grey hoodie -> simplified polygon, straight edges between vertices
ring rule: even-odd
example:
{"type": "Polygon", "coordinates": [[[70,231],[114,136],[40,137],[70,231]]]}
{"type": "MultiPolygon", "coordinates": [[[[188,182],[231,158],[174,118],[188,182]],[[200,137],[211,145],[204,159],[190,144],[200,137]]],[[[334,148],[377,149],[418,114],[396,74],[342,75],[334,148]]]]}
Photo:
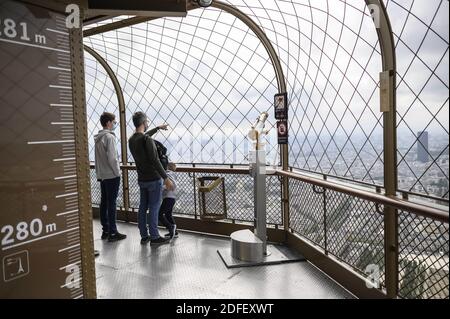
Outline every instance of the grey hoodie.
{"type": "Polygon", "coordinates": [[[116,137],[113,131],[106,129],[102,129],[104,130],[100,130],[98,134],[94,136],[95,144],[95,163],[96,175],[98,180],[112,179],[120,176],[120,163],[116,146],[116,137]]]}

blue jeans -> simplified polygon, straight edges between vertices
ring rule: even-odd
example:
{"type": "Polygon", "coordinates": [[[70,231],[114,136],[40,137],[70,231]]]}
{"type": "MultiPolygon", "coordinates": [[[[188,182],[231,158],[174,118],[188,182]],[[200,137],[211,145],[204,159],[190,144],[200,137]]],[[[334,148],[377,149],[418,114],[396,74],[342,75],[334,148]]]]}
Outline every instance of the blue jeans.
{"type": "Polygon", "coordinates": [[[120,177],[115,178],[102,180],[100,183],[101,185],[101,195],[100,212],[100,216],[103,232],[106,232],[110,234],[114,234],[117,233],[116,220],[116,204],[120,183],[120,177]]]}
{"type": "Polygon", "coordinates": [[[160,236],[157,226],[158,226],[158,218],[159,208],[161,203],[162,191],[162,180],[160,180],[145,182],[138,182],[140,189],[140,200],[138,216],[138,225],[141,237],[145,238],[149,237],[148,232],[150,233],[150,239],[153,240],[159,238],[160,236]],[[149,210],[149,214],[147,216],[147,209],[149,210]],[[148,230],[146,229],[148,224],[148,230]]]}

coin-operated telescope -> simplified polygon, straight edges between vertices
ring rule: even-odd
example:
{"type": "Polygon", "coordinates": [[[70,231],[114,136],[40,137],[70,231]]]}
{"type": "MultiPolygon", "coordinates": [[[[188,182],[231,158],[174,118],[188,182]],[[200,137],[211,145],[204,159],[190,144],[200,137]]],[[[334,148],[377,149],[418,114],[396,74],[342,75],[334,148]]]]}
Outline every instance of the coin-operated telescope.
{"type": "Polygon", "coordinates": [[[269,130],[264,131],[265,125],[265,123],[268,117],[269,116],[267,112],[263,112],[256,120],[256,121],[252,126],[248,134],[249,139],[253,141],[254,143],[254,148],[255,150],[259,150],[264,148],[265,143],[262,142],[262,139],[268,134],[269,130]]]}
{"type": "Polygon", "coordinates": [[[224,253],[218,252],[227,265],[233,265],[237,264],[242,265],[256,265],[263,262],[268,255],[267,248],[266,211],[266,167],[265,144],[262,139],[267,135],[268,131],[264,130],[266,121],[269,113],[263,112],[256,120],[249,131],[248,136],[253,143],[253,147],[250,151],[249,157],[250,163],[250,174],[253,178],[254,190],[254,219],[255,231],[245,230],[236,231],[231,234],[231,259],[224,253]]]}

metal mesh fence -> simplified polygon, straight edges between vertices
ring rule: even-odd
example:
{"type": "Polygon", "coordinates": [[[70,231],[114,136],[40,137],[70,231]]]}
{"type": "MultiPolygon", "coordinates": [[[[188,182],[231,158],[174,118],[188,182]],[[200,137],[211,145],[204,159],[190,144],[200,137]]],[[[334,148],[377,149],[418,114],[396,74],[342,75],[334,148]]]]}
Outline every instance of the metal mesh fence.
{"type": "MultiPolygon", "coordinates": [[[[191,163],[247,163],[248,143],[245,134],[249,125],[260,112],[271,109],[276,86],[273,68],[266,52],[257,38],[242,22],[230,15],[214,8],[191,10],[186,18],[160,19],[86,38],[86,42],[105,58],[118,76],[125,95],[128,137],[132,133],[131,114],[137,110],[146,111],[155,126],[167,121],[174,130],[157,137],[169,146],[172,161],[191,163]]],[[[379,73],[381,69],[381,55],[376,30],[365,1],[316,1],[296,0],[256,1],[225,0],[240,9],[260,25],[274,46],[280,58],[287,80],[290,109],[290,162],[293,167],[379,185],[383,184],[383,156],[382,115],[379,110],[379,73]]],[[[392,24],[396,44],[398,71],[398,156],[399,188],[405,191],[449,199],[449,126],[448,71],[449,65],[448,0],[386,0],[385,4],[392,24]]],[[[104,71],[86,54],[89,133],[93,135],[100,110],[116,111],[111,84],[104,71]]],[[[269,161],[277,161],[275,136],[273,131],[268,141],[269,161]]]]}
{"type": "Polygon", "coordinates": [[[197,184],[199,204],[199,215],[201,219],[213,220],[226,219],[226,200],[224,180],[223,178],[213,177],[201,177],[196,180],[197,184]]]}
{"type": "Polygon", "coordinates": [[[177,172],[176,174],[177,190],[178,196],[175,204],[174,211],[176,214],[187,215],[196,215],[196,188],[195,184],[194,175],[190,173],[183,173],[177,172]]]}
{"type": "Polygon", "coordinates": [[[449,199],[449,163],[448,159],[449,149],[449,79],[448,75],[449,65],[449,33],[448,29],[449,13],[449,1],[442,0],[420,1],[388,0],[386,4],[394,32],[394,39],[396,46],[398,79],[397,84],[398,160],[399,188],[405,191],[449,199]]]}
{"type": "MultiPolygon", "coordinates": [[[[223,174],[201,174],[197,173],[195,177],[206,176],[210,176],[225,177],[225,191],[227,203],[227,215],[228,219],[232,219],[237,221],[250,222],[254,222],[254,203],[253,182],[253,178],[249,175],[223,174]]],[[[277,176],[267,176],[266,179],[267,209],[266,213],[267,217],[267,224],[282,225],[281,200],[281,183],[277,176]]]]}
{"type": "Polygon", "coordinates": [[[383,206],[379,207],[374,203],[334,191],[326,190],[327,202],[327,219],[326,223],[327,227],[327,248],[329,252],[350,266],[359,273],[365,275],[369,272],[367,267],[371,268],[376,265],[381,285],[384,283],[384,223],[383,206]]]}
{"type": "MultiPolygon", "coordinates": [[[[101,199],[101,189],[100,182],[96,179],[95,169],[90,169],[90,174],[91,192],[92,204],[98,206],[100,205],[101,199]]],[[[122,177],[120,181],[118,196],[117,199],[117,207],[122,208],[120,207],[124,207],[123,194],[122,177]]]]}
{"type": "Polygon", "coordinates": [[[93,205],[99,206],[101,201],[101,195],[100,182],[98,182],[96,176],[95,169],[90,169],[90,174],[91,194],[91,200],[93,205]]]}
{"type": "Polygon", "coordinates": [[[374,203],[366,201],[341,193],[314,186],[291,178],[289,182],[290,194],[290,227],[293,231],[322,248],[328,254],[332,255],[348,265],[363,276],[368,276],[367,266],[376,267],[379,274],[380,284],[384,284],[384,250],[383,215],[377,211],[383,207],[377,208],[374,203]]]}
{"type": "Polygon", "coordinates": [[[423,217],[418,216],[407,212],[399,212],[399,295],[403,298],[426,299],[434,298],[439,299],[449,299],[449,225],[423,217]]]}
{"type": "Polygon", "coordinates": [[[324,213],[324,204],[322,194],[316,193],[311,185],[294,179],[289,179],[289,203],[290,219],[289,223],[292,230],[297,233],[323,248],[325,248],[324,213]]]}
{"type": "MultiPolygon", "coordinates": [[[[248,175],[228,174],[217,174],[176,172],[177,194],[177,198],[174,209],[174,213],[180,215],[199,216],[199,201],[195,179],[199,177],[216,176],[224,178],[225,190],[227,206],[227,219],[245,222],[254,222],[253,185],[253,181],[252,177],[248,175]]],[[[277,176],[267,176],[267,223],[271,225],[283,225],[283,220],[281,206],[281,182],[277,176]]],[[[140,195],[136,169],[128,170],[129,186],[129,207],[132,209],[138,209],[140,195]]],[[[92,204],[98,206],[101,198],[100,183],[96,180],[95,169],[90,169],[92,204]]],[[[117,202],[119,207],[123,207],[123,190],[121,183],[117,202]]]]}

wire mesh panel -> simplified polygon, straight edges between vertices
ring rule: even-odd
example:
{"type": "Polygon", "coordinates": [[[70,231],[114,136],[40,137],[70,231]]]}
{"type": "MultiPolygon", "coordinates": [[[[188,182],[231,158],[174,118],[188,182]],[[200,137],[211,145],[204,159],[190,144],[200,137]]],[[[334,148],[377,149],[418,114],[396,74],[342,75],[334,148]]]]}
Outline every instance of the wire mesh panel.
{"type": "Polygon", "coordinates": [[[232,220],[248,222],[254,222],[253,183],[253,179],[248,175],[224,174],[206,174],[197,174],[197,177],[209,177],[213,176],[225,178],[226,181],[225,186],[225,190],[227,206],[227,218],[232,220]]]}
{"type": "Polygon", "coordinates": [[[449,1],[436,0],[422,1],[388,0],[386,4],[392,25],[397,56],[397,83],[398,161],[399,189],[406,191],[441,198],[449,199],[449,78],[448,74],[449,66],[449,1]]]}
{"type": "Polygon", "coordinates": [[[189,173],[176,172],[177,193],[177,197],[174,209],[174,213],[184,215],[196,215],[196,200],[195,193],[196,195],[195,186],[195,177],[189,173]]]}
{"type": "MultiPolygon", "coordinates": [[[[195,215],[194,182],[193,177],[189,173],[185,173],[175,172],[176,179],[177,191],[177,198],[175,202],[174,211],[175,214],[188,215],[195,215]]],[[[139,189],[137,171],[132,169],[128,171],[129,185],[129,189],[130,209],[139,209],[140,195],[140,187],[139,189]]]]}
{"type": "Polygon", "coordinates": [[[101,201],[101,193],[100,182],[97,181],[95,170],[91,168],[90,170],[90,174],[91,194],[91,200],[93,205],[95,205],[99,206],[101,201]]]}
{"type": "Polygon", "coordinates": [[[290,200],[290,228],[297,234],[309,240],[348,265],[364,276],[373,273],[375,266],[377,272],[380,285],[384,285],[384,230],[383,215],[377,212],[383,210],[374,203],[362,200],[351,196],[312,185],[290,178],[289,182],[290,200]],[[370,272],[367,270],[370,265],[370,272]]]}
{"type": "Polygon", "coordinates": [[[129,191],[129,194],[130,208],[138,209],[139,208],[140,196],[140,189],[138,184],[138,180],[137,171],[135,170],[128,170],[129,191]]]}
{"type": "Polygon", "coordinates": [[[281,182],[278,176],[274,176],[268,175],[266,178],[266,214],[267,224],[279,225],[283,225],[282,203],[281,194],[281,186],[282,188],[281,182]]]}
{"type": "Polygon", "coordinates": [[[403,298],[425,299],[436,298],[438,299],[449,298],[449,225],[441,222],[418,216],[414,214],[406,212],[399,212],[399,295],[403,298]]]}
{"type": "Polygon", "coordinates": [[[226,219],[227,214],[227,210],[225,190],[225,181],[223,177],[198,177],[197,180],[197,187],[198,191],[200,219],[209,220],[215,220],[226,219]]]}
{"type": "MultiPolygon", "coordinates": [[[[98,181],[96,177],[95,168],[90,168],[90,172],[91,194],[92,204],[95,205],[99,206],[101,201],[101,188],[100,181],[98,181]]],[[[123,189],[122,182],[122,177],[120,180],[119,190],[117,200],[117,207],[122,208],[124,207],[123,189]]]]}
{"type": "MultiPolygon", "coordinates": [[[[168,147],[172,161],[190,163],[248,163],[247,157],[249,145],[246,135],[251,124],[260,113],[272,109],[273,97],[277,90],[275,73],[268,54],[258,37],[241,21],[230,14],[214,8],[191,10],[186,18],[163,18],[85,38],[86,43],[104,57],[116,74],[122,87],[126,104],[127,136],[131,135],[134,129],[131,119],[133,113],[138,110],[146,112],[153,125],[159,125],[165,122],[170,124],[171,130],[156,137],[168,147]]],[[[277,160],[276,130],[271,130],[267,141],[268,161],[277,160]]],[[[99,100],[109,102],[109,91],[101,89],[106,86],[102,83],[97,90],[91,86],[93,106],[99,100]]],[[[86,71],[90,77],[95,77],[97,66],[91,62],[86,71]]],[[[274,119],[268,121],[268,127],[274,128],[274,119]]]]}
{"type": "Polygon", "coordinates": [[[314,192],[312,185],[293,179],[289,179],[289,200],[290,221],[289,219],[290,228],[296,233],[304,237],[323,248],[325,247],[324,216],[324,208],[323,196],[319,193],[314,192]]]}
{"type": "Polygon", "coordinates": [[[384,259],[384,218],[382,205],[378,207],[375,203],[367,201],[335,191],[326,190],[326,207],[327,213],[326,220],[327,242],[327,251],[332,254],[350,266],[362,275],[373,274],[375,266],[378,276],[378,281],[382,286],[384,282],[385,264],[384,259]]]}
{"type": "MultiPolygon", "coordinates": [[[[95,161],[95,142],[94,137],[102,127],[100,123],[100,117],[103,112],[109,112],[115,114],[117,122],[119,122],[119,118],[117,94],[111,80],[103,67],[90,54],[86,52],[85,57],[85,71],[86,77],[85,81],[86,85],[86,107],[88,130],[89,156],[90,161],[95,161]]],[[[121,156],[120,137],[119,129],[115,132],[117,139],[117,149],[120,157],[121,156]]]]}

